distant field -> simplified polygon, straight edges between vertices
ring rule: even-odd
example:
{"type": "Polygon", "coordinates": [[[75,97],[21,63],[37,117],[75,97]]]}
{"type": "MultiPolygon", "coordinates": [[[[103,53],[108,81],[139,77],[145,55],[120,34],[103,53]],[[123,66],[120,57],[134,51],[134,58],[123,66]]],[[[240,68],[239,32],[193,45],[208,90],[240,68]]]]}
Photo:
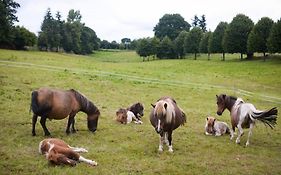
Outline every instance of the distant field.
{"type": "MultiPolygon", "coordinates": [[[[81,56],[59,53],[33,52],[0,50],[0,170],[1,174],[164,174],[281,174],[281,137],[280,118],[274,131],[260,123],[254,128],[250,147],[245,148],[247,130],[241,141],[242,145],[237,145],[226,136],[216,138],[204,136],[205,119],[208,114],[215,115],[216,111],[215,95],[222,93],[238,96],[254,104],[259,109],[266,109],[276,106],[281,110],[281,56],[269,57],[265,63],[261,58],[249,61],[239,61],[239,55],[226,55],[226,61],[220,61],[220,55],[212,55],[209,62],[206,55],[202,55],[195,61],[192,57],[181,60],[156,60],[143,62],[134,52],[119,51],[115,52],[101,51],[89,56],[81,56]],[[97,161],[99,165],[93,168],[81,163],[74,168],[70,167],[54,167],[49,165],[43,156],[38,155],[38,144],[44,137],[39,121],[36,126],[37,136],[31,137],[30,95],[32,91],[42,86],[64,89],[73,88],[83,93],[97,105],[102,112],[97,131],[94,135],[87,130],[85,113],[79,113],[76,117],[76,127],[79,131],[75,134],[67,136],[65,130],[67,120],[57,121],[47,121],[47,125],[53,137],[61,138],[73,145],[87,148],[90,152],[82,154],[87,158],[91,158],[97,161]],[[150,124],[148,117],[151,108],[150,104],[155,102],[160,96],[171,96],[175,98],[180,106],[187,113],[187,121],[186,125],[176,130],[173,135],[174,154],[170,154],[166,146],[163,153],[157,153],[159,138],[150,124]],[[126,107],[138,101],[145,105],[145,114],[143,118],[144,125],[120,125],[114,121],[115,111],[120,107],[126,107]]],[[[225,111],[220,120],[230,123],[229,112],[225,111]]]]}

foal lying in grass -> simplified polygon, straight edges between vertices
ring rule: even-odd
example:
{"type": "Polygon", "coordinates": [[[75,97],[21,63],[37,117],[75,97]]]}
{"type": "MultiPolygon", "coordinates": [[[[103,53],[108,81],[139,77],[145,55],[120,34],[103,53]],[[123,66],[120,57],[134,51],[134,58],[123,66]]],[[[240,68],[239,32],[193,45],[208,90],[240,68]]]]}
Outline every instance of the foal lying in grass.
{"type": "Polygon", "coordinates": [[[39,153],[45,155],[47,160],[54,164],[59,165],[64,165],[62,164],[73,166],[75,166],[77,161],[80,162],[84,162],[90,165],[95,166],[97,165],[97,162],[84,158],[77,153],[88,152],[86,149],[82,148],[72,147],[67,144],[63,140],[54,138],[43,139],[39,144],[39,153]]]}
{"type": "Polygon", "coordinates": [[[228,126],[225,122],[217,121],[216,118],[209,116],[208,116],[206,120],[205,130],[205,134],[207,135],[211,135],[220,136],[227,133],[230,133],[230,130],[228,126]]]}

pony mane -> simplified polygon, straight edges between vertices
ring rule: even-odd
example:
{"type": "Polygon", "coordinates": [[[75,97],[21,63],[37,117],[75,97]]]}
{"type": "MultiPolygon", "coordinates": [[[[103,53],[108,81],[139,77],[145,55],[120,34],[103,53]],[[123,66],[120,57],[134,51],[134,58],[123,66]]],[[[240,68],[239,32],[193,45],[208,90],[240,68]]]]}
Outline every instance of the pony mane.
{"type": "Polygon", "coordinates": [[[99,112],[98,108],[90,101],[84,96],[77,91],[73,89],[70,89],[70,90],[74,95],[76,99],[80,105],[81,109],[81,111],[87,113],[89,115],[91,115],[99,112]]]}
{"type": "Polygon", "coordinates": [[[173,100],[170,99],[162,99],[164,100],[160,100],[158,101],[156,106],[155,109],[157,113],[161,113],[165,115],[166,117],[166,121],[167,123],[171,123],[173,119],[173,118],[175,115],[175,110],[173,104],[171,102],[173,100]],[[164,108],[164,104],[166,103],[167,105],[167,109],[164,108]],[[168,100],[172,100],[171,101],[170,101],[168,100]],[[163,111],[164,110],[166,111],[163,111]]]}

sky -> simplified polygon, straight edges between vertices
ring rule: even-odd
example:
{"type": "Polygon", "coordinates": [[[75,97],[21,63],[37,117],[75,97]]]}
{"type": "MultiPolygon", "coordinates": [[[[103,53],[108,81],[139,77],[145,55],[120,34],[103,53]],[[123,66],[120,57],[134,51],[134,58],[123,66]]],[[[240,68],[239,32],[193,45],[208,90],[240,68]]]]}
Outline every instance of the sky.
{"type": "Polygon", "coordinates": [[[19,20],[15,25],[23,26],[37,35],[39,31],[48,7],[50,8],[54,17],[58,10],[62,15],[62,19],[66,21],[69,9],[80,10],[80,14],[82,15],[82,21],[87,26],[93,29],[101,40],[115,41],[120,42],[122,38],[130,38],[131,40],[141,38],[154,36],[153,28],[154,28],[164,14],[173,14],[178,13],[191,25],[194,15],[200,16],[205,15],[208,30],[214,31],[219,22],[224,21],[230,23],[231,21],[237,14],[242,13],[250,17],[255,24],[260,18],[267,16],[276,21],[281,18],[281,0],[196,0],[112,0],[13,0],[20,4],[21,6],[16,14],[19,20]]]}

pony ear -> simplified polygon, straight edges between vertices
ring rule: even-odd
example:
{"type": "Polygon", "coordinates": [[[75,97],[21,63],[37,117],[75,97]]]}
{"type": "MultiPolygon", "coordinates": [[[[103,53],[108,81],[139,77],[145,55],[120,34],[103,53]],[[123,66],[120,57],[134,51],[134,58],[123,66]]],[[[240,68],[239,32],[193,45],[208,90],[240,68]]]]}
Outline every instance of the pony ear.
{"type": "Polygon", "coordinates": [[[223,96],[223,100],[224,98],[225,100],[226,94],[221,95],[223,96]]]}
{"type": "Polygon", "coordinates": [[[216,98],[218,98],[218,95],[216,95],[216,98]]]}
{"type": "Polygon", "coordinates": [[[156,105],[152,104],[151,105],[154,109],[156,105]]]}
{"type": "Polygon", "coordinates": [[[165,103],[164,106],[165,109],[167,109],[167,103],[165,103]]]}
{"type": "Polygon", "coordinates": [[[209,117],[207,117],[206,119],[208,122],[209,118],[209,117]]]}

